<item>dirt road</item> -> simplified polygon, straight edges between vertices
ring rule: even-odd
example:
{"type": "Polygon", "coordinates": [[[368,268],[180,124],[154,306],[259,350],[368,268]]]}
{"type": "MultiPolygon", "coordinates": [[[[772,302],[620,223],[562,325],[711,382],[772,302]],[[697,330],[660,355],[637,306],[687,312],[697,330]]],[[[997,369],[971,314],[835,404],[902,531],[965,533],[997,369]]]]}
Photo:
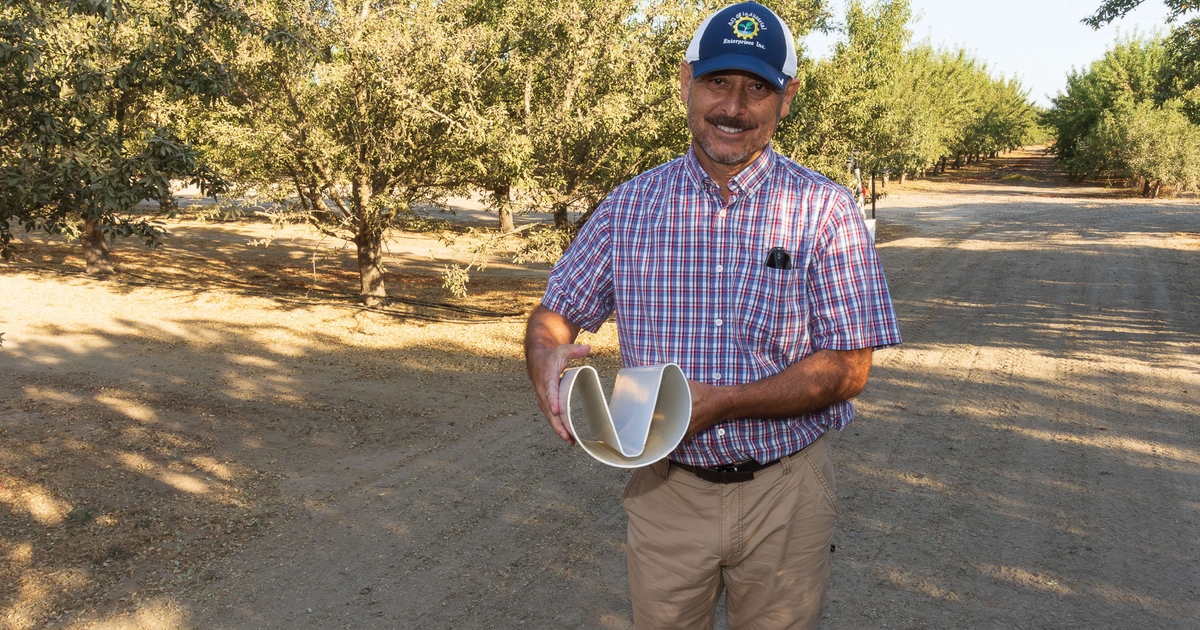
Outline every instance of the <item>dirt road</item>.
{"type": "MultiPolygon", "coordinates": [[[[298,237],[267,250],[246,248],[239,239],[261,237],[264,225],[180,223],[170,247],[152,255],[123,245],[124,275],[100,282],[62,271],[82,266],[72,249],[26,237],[15,263],[0,266],[0,375],[7,386],[0,402],[0,623],[9,628],[630,628],[623,550],[624,516],[618,501],[627,473],[602,467],[553,438],[538,415],[520,361],[521,317],[491,318],[435,306],[437,280],[421,275],[389,278],[409,302],[392,315],[346,308],[330,290],[353,280],[346,251],[323,252],[318,287],[310,283],[311,243],[298,237]]],[[[880,248],[907,343],[879,353],[855,423],[835,439],[841,509],[831,592],[823,628],[1196,628],[1200,612],[1200,204],[1195,199],[1148,202],[1063,183],[1034,154],[1020,154],[975,172],[897,187],[880,205],[880,248]]],[[[471,306],[495,311],[528,309],[537,301],[544,270],[506,268],[504,277],[474,279],[471,306]]],[[[618,366],[612,326],[594,338],[594,366],[611,376],[618,366]]],[[[394,254],[418,259],[418,246],[394,254]]]]}

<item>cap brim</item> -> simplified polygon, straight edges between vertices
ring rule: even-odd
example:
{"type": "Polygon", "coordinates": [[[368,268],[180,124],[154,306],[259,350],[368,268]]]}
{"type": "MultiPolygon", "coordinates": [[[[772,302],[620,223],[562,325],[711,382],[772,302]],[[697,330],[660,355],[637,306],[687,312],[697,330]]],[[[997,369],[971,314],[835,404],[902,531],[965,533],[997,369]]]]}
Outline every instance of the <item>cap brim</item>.
{"type": "Polygon", "coordinates": [[[739,54],[727,54],[691,62],[693,78],[719,71],[740,70],[752,73],[766,80],[778,89],[784,89],[791,78],[765,61],[749,55],[739,54]]]}

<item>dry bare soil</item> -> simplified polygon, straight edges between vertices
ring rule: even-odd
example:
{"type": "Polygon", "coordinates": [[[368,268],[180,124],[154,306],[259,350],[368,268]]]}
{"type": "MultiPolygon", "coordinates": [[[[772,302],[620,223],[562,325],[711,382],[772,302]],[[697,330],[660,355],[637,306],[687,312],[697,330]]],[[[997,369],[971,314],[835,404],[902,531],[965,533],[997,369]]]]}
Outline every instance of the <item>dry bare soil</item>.
{"type": "MultiPolygon", "coordinates": [[[[520,347],[524,313],[537,303],[545,269],[498,264],[473,280],[468,300],[447,299],[434,272],[455,250],[427,236],[408,235],[391,242],[389,285],[400,300],[385,312],[353,308],[354,265],[349,251],[297,230],[284,231],[269,248],[246,244],[272,234],[269,223],[172,220],[167,246],[152,252],[130,242],[117,245],[118,275],[100,280],[85,277],[76,247],[35,235],[21,235],[16,258],[0,268],[0,626],[7,628],[183,629],[322,628],[630,628],[619,495],[628,473],[600,466],[547,431],[525,382],[520,347]]],[[[1037,152],[1022,152],[947,176],[895,186],[879,206],[880,248],[906,344],[879,353],[855,423],[835,437],[841,510],[825,628],[1197,628],[1200,615],[1200,205],[1195,198],[1149,202],[1103,188],[1068,185],[1037,152]]],[[[590,340],[598,350],[590,361],[611,378],[619,363],[612,325],[590,340]]]]}

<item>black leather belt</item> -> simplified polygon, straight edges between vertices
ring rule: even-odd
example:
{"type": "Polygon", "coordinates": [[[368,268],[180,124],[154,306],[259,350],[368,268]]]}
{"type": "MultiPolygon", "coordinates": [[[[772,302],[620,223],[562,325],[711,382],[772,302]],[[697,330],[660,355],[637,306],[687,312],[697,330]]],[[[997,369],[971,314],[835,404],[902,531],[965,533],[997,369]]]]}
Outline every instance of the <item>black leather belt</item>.
{"type": "Polygon", "coordinates": [[[712,467],[703,467],[680,463],[672,460],[669,465],[692,473],[701,479],[712,483],[723,484],[742,483],[754,479],[755,473],[780,463],[778,459],[762,465],[752,458],[742,462],[712,467]]]}

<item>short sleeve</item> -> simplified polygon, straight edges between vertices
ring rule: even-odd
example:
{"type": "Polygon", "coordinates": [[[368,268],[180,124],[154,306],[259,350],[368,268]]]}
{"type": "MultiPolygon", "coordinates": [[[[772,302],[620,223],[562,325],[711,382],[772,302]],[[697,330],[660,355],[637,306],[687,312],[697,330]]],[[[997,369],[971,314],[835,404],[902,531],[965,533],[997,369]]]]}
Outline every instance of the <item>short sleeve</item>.
{"type": "Polygon", "coordinates": [[[542,303],[545,307],[563,316],[576,325],[594,334],[613,312],[614,307],[612,278],[611,223],[610,201],[605,201],[597,208],[551,272],[542,303]]]}
{"type": "Polygon", "coordinates": [[[809,303],[813,305],[811,325],[813,344],[816,348],[834,350],[853,350],[871,347],[877,349],[899,344],[901,340],[897,321],[881,264],[871,237],[857,207],[846,194],[833,197],[834,208],[819,233],[810,268],[809,303]]]}

